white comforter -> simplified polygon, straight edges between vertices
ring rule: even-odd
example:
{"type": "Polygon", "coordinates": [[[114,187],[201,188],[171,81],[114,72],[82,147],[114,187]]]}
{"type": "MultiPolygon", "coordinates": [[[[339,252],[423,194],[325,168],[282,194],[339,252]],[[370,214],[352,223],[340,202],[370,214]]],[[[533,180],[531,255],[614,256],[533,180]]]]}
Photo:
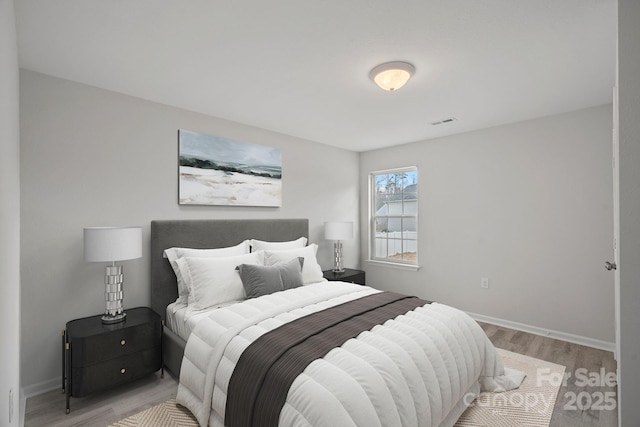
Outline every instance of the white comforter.
{"type": "MultiPolygon", "coordinates": [[[[312,362],[292,385],[280,417],[280,426],[429,426],[452,425],[464,409],[474,399],[468,393],[477,394],[479,390],[502,391],[518,387],[524,375],[516,371],[505,370],[493,346],[477,323],[463,312],[441,304],[432,303],[386,322],[332,350],[323,358],[312,362]]],[[[197,324],[187,343],[181,369],[177,400],[194,414],[201,426],[224,426],[227,387],[235,365],[244,349],[256,338],[282,324],[314,312],[379,291],[363,286],[338,282],[322,282],[249,300],[216,310],[197,324]]]]}

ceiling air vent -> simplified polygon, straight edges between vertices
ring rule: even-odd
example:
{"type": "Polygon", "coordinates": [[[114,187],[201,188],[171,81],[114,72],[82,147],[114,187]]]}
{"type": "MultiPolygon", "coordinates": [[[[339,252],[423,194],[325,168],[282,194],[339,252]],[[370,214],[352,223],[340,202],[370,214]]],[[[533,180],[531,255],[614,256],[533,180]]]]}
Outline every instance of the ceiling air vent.
{"type": "Polygon", "coordinates": [[[450,117],[448,118],[432,122],[431,121],[431,125],[435,126],[438,125],[445,124],[453,122],[457,120],[458,119],[454,117],[450,117]]]}

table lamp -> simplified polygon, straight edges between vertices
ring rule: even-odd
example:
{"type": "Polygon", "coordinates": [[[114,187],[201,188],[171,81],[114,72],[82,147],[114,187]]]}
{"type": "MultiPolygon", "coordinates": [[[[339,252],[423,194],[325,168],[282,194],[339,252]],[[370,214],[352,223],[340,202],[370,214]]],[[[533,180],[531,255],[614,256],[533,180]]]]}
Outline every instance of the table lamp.
{"type": "Polygon", "coordinates": [[[116,265],[116,261],[136,259],[142,257],[142,232],[140,226],[131,226],[129,227],[94,227],[84,228],[84,257],[86,262],[110,262],[111,265],[106,266],[105,277],[105,313],[102,317],[102,323],[107,324],[117,323],[125,320],[126,314],[123,309],[123,269],[121,265],[116,265]]]}
{"type": "Polygon", "coordinates": [[[333,221],[331,222],[325,222],[325,240],[334,240],[334,265],[333,272],[338,273],[344,273],[342,249],[342,241],[353,239],[353,222],[345,221],[333,221]]]}

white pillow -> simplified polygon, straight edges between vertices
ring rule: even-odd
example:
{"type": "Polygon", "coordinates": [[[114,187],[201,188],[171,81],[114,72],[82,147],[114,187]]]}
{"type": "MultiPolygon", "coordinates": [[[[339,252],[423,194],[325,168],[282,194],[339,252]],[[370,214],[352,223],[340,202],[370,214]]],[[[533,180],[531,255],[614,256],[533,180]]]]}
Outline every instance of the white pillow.
{"type": "Polygon", "coordinates": [[[301,237],[296,240],[283,242],[270,242],[253,239],[250,240],[251,249],[252,251],[263,250],[286,250],[302,248],[306,246],[308,241],[306,237],[301,237]]]}
{"type": "Polygon", "coordinates": [[[195,310],[200,310],[227,302],[245,298],[245,291],[239,273],[235,268],[241,264],[264,265],[264,252],[260,251],[244,255],[230,257],[214,258],[185,257],[180,259],[181,273],[190,290],[188,298],[188,306],[195,310]]]}
{"type": "Polygon", "coordinates": [[[303,248],[286,250],[265,251],[265,265],[272,265],[289,262],[292,258],[303,257],[304,261],[302,273],[303,284],[307,284],[314,283],[326,280],[323,276],[322,270],[317,261],[316,255],[318,246],[317,244],[312,244],[303,248]]]}
{"type": "Polygon", "coordinates": [[[176,276],[179,296],[176,302],[187,304],[189,291],[188,287],[184,282],[177,263],[177,260],[183,257],[200,257],[204,258],[236,256],[250,253],[249,240],[245,240],[236,246],[212,249],[199,249],[175,247],[164,250],[164,257],[168,258],[176,276]]]}

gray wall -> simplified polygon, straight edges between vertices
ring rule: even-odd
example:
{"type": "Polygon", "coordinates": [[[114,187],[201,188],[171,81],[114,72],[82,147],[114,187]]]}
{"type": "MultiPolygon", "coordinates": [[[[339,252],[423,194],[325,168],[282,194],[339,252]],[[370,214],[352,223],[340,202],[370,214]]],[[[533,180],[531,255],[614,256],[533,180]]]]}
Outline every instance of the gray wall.
{"type": "Polygon", "coordinates": [[[618,1],[618,77],[619,99],[619,144],[620,210],[619,214],[620,236],[619,265],[620,289],[619,307],[620,327],[620,354],[618,360],[619,420],[621,426],[637,426],[640,419],[640,407],[637,402],[640,395],[640,240],[640,72],[640,52],[638,48],[640,41],[640,3],[636,0],[618,1]]]}
{"type": "Polygon", "coordinates": [[[20,366],[20,233],[19,130],[18,85],[18,68],[17,47],[14,14],[14,5],[12,0],[0,0],[0,201],[0,279],[2,294],[0,301],[0,327],[2,340],[0,344],[0,425],[9,426],[19,426],[20,366]],[[11,392],[13,396],[12,400],[8,397],[11,392]]]}
{"type": "MultiPolygon", "coordinates": [[[[358,154],[324,145],[169,107],[28,71],[21,70],[21,83],[22,273],[22,364],[30,368],[23,372],[22,381],[28,394],[56,385],[60,374],[60,332],[70,319],[101,313],[104,309],[103,294],[104,265],[84,263],[81,228],[88,226],[143,225],[143,259],[124,262],[125,278],[125,307],[149,305],[149,263],[148,252],[149,224],[152,219],[302,217],[310,219],[310,240],[320,244],[319,261],[324,268],[332,267],[332,244],[323,240],[323,222],[329,220],[358,220],[358,154]],[[177,202],[177,132],[179,128],[280,148],[283,156],[283,199],[281,208],[179,206],[177,202]]],[[[345,242],[345,265],[357,268],[359,259],[359,240],[345,242]]]]}
{"type": "Polygon", "coordinates": [[[362,153],[360,163],[362,264],[367,272],[368,282],[376,287],[408,293],[455,306],[469,312],[610,343],[614,342],[614,298],[613,277],[604,270],[603,262],[612,256],[612,186],[611,151],[612,107],[607,105],[580,111],[380,150],[362,153]],[[367,214],[368,172],[413,165],[419,168],[419,271],[407,271],[368,263],[367,214]],[[490,290],[480,289],[481,277],[490,278],[490,290]]]}

